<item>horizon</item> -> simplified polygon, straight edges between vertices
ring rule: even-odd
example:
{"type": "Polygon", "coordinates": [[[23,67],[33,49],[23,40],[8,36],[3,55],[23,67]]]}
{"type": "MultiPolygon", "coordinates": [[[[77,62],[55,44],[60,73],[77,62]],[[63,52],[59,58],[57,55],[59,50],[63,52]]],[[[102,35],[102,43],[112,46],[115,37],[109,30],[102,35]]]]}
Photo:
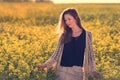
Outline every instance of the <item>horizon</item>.
{"type": "Polygon", "coordinates": [[[56,4],[63,3],[120,3],[120,0],[99,0],[101,1],[97,0],[83,0],[85,1],[81,0],[68,0],[70,1],[66,0],[51,0],[52,2],[56,4]]]}

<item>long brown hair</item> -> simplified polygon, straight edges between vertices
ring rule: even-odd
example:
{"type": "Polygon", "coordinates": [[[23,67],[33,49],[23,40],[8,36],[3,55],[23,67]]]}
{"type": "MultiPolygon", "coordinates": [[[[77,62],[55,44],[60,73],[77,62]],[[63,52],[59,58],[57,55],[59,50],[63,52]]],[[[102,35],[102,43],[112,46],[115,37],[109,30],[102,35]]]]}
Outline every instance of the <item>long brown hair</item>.
{"type": "Polygon", "coordinates": [[[77,24],[79,27],[79,28],[83,29],[80,19],[78,12],[75,8],[68,8],[64,10],[61,14],[59,20],[58,27],[58,31],[61,37],[61,35],[63,35],[62,42],[62,43],[66,43],[70,41],[72,38],[72,29],[67,26],[65,22],[64,16],[65,14],[69,14],[75,19],[77,24]]]}

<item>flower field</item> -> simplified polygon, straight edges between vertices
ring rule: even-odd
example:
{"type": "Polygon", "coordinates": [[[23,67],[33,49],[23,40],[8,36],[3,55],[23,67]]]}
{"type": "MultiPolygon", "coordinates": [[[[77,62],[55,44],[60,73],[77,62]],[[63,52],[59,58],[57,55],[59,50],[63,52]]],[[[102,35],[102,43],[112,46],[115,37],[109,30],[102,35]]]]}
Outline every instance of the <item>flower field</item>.
{"type": "Polygon", "coordinates": [[[58,36],[56,33],[56,29],[60,13],[66,8],[71,7],[77,8],[80,15],[82,23],[85,29],[90,31],[92,32],[93,42],[93,46],[96,59],[96,63],[97,71],[101,72],[103,76],[103,80],[119,80],[120,78],[120,4],[61,4],[41,3],[0,3],[0,80],[46,80],[46,74],[48,74],[48,80],[53,80],[57,76],[55,75],[53,70],[48,73],[42,70],[41,71],[37,71],[36,67],[46,61],[53,53],[55,49],[57,44],[58,36]]]}

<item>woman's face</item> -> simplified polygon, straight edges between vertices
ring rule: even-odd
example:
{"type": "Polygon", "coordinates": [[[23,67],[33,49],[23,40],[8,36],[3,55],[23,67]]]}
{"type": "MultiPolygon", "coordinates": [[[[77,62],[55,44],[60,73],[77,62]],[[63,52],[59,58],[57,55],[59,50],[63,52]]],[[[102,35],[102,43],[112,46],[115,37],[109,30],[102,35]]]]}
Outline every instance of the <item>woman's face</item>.
{"type": "Polygon", "coordinates": [[[72,28],[77,25],[76,22],[76,21],[73,16],[72,16],[69,14],[65,14],[64,16],[65,22],[68,27],[72,28]]]}

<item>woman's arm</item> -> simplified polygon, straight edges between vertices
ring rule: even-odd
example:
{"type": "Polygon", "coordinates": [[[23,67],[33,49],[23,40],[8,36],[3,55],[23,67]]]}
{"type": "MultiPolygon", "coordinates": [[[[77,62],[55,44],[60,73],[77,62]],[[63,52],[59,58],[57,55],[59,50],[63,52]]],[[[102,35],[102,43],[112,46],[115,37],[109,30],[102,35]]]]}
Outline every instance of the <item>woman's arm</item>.
{"type": "Polygon", "coordinates": [[[62,36],[61,36],[58,41],[56,49],[51,57],[44,63],[38,66],[38,69],[42,69],[47,67],[48,69],[52,67],[55,67],[56,63],[57,65],[57,61],[59,57],[60,56],[58,56],[61,45],[62,36]]]}
{"type": "Polygon", "coordinates": [[[89,39],[89,68],[90,72],[96,71],[96,70],[95,67],[96,69],[95,57],[92,45],[92,36],[91,31],[88,35],[89,39]]]}
{"type": "Polygon", "coordinates": [[[90,50],[89,55],[89,67],[90,73],[93,77],[97,77],[101,78],[101,74],[100,73],[96,71],[96,68],[95,57],[92,44],[92,34],[91,33],[88,35],[89,39],[89,52],[90,50]]]}

